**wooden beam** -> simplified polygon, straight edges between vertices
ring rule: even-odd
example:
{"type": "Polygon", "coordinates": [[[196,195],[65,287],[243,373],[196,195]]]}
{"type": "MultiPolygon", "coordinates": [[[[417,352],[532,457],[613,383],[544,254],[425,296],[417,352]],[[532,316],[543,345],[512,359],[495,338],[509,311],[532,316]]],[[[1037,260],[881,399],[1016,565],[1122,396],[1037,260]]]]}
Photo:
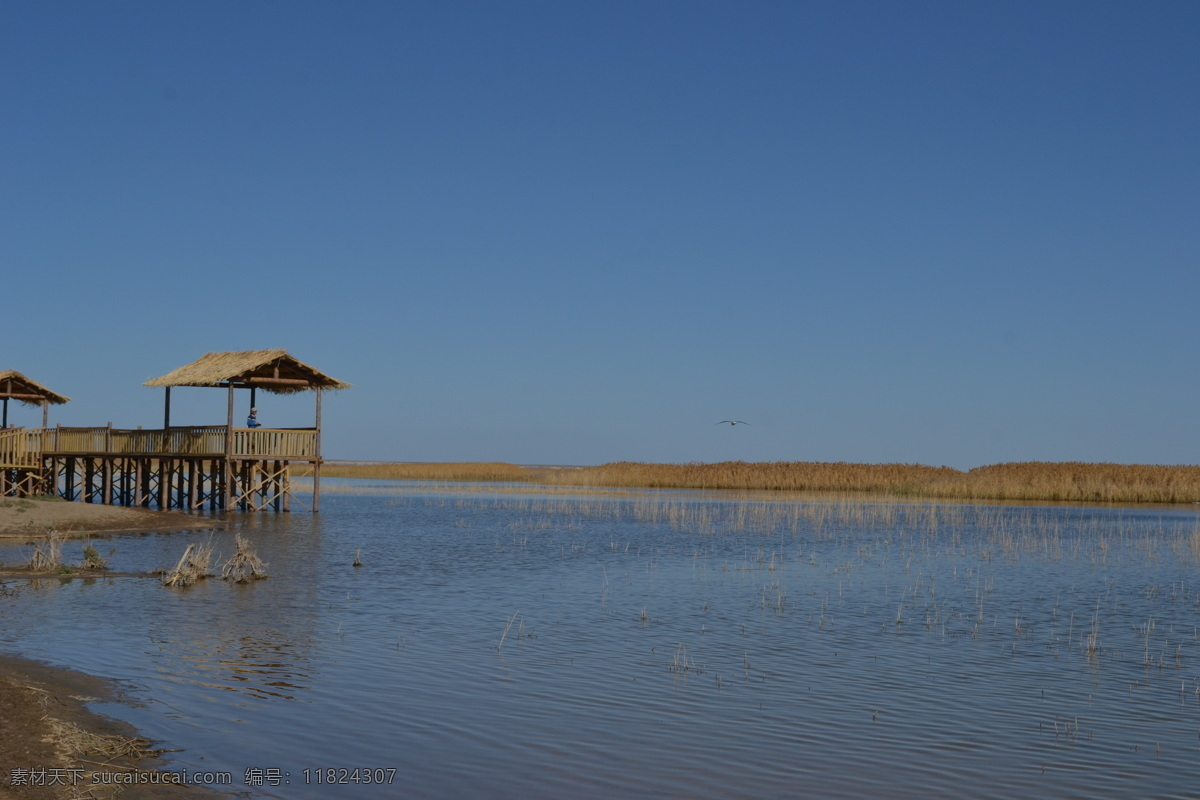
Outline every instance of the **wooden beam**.
{"type": "Polygon", "coordinates": [[[43,395],[37,394],[32,394],[14,393],[10,391],[2,394],[0,396],[7,400],[9,398],[27,401],[35,401],[39,403],[46,402],[47,398],[43,395]]]}
{"type": "Polygon", "coordinates": [[[243,380],[248,384],[265,385],[276,384],[288,386],[313,386],[312,381],[304,379],[269,377],[250,377],[243,380]]]}
{"type": "Polygon", "coordinates": [[[261,378],[240,379],[212,384],[207,384],[202,388],[226,388],[232,386],[239,388],[249,388],[252,384],[261,387],[269,387],[273,385],[281,387],[304,387],[315,389],[316,385],[309,380],[301,379],[261,377],[261,378]]]}

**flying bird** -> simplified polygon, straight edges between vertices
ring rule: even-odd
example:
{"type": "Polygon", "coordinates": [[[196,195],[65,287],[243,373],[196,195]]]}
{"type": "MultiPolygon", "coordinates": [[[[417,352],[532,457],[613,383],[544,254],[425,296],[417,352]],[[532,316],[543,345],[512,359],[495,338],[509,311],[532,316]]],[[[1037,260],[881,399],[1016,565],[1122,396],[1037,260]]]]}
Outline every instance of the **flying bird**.
{"type": "Polygon", "coordinates": [[[724,420],[715,424],[719,425],[722,424],[730,424],[731,426],[735,426],[738,424],[750,424],[746,422],[739,420],[724,420]]]}

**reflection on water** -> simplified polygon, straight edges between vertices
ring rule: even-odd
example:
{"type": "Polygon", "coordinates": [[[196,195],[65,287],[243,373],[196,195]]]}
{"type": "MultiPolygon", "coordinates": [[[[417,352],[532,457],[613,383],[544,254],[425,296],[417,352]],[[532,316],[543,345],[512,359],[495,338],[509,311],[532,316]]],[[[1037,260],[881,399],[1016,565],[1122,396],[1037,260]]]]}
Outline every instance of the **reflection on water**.
{"type": "MultiPolygon", "coordinates": [[[[260,797],[965,797],[1188,797],[1200,783],[1200,532],[1194,508],[1015,507],[837,502],[692,492],[576,492],[510,487],[332,481],[321,514],[240,516],[232,519],[268,563],[271,579],[241,587],[212,579],[180,592],[141,577],[10,583],[0,588],[0,647],[124,681],[139,706],[107,708],[180,752],[179,765],[194,769],[280,769],[287,784],[238,787],[260,797]],[[395,785],[317,784],[315,769],[396,769],[395,785]]],[[[130,572],[167,566],[203,534],[115,537],[111,567],[130,572]]],[[[233,553],[232,530],[211,535],[218,551],[233,553]]]]}
{"type": "Polygon", "coordinates": [[[198,639],[188,642],[165,642],[186,665],[175,680],[194,682],[200,686],[244,693],[261,699],[276,698],[291,700],[297,699],[297,693],[307,688],[312,679],[304,669],[308,658],[295,643],[259,637],[243,636],[230,640],[220,638],[198,639]]]}

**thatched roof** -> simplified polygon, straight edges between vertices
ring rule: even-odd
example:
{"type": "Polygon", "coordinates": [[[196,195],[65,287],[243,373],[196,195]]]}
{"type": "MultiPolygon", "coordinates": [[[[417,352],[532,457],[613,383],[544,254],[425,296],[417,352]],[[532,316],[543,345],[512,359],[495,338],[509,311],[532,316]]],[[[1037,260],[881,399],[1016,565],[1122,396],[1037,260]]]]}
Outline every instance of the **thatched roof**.
{"type": "Polygon", "coordinates": [[[68,397],[58,394],[14,370],[0,371],[0,398],[12,398],[31,406],[40,406],[47,403],[52,404],[64,404],[70,401],[68,397]]]}
{"type": "Polygon", "coordinates": [[[350,384],[337,380],[294,358],[282,349],[263,350],[210,353],[161,377],[147,381],[142,385],[156,387],[191,386],[252,387],[279,394],[286,394],[316,389],[350,389],[350,384]]]}

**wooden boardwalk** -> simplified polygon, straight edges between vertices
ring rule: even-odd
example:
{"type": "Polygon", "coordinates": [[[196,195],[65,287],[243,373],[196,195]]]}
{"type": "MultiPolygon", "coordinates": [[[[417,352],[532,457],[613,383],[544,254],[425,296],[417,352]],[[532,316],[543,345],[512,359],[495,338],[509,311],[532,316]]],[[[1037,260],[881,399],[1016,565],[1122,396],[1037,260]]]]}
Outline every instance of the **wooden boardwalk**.
{"type": "Polygon", "coordinates": [[[297,429],[242,428],[223,426],[192,426],[161,429],[118,429],[111,427],[60,427],[0,430],[0,495],[54,495],[83,502],[189,510],[201,509],[290,510],[293,499],[308,510],[317,510],[320,496],[315,492],[309,506],[292,493],[292,464],[299,462],[319,474],[319,437],[317,428],[297,429]]]}

